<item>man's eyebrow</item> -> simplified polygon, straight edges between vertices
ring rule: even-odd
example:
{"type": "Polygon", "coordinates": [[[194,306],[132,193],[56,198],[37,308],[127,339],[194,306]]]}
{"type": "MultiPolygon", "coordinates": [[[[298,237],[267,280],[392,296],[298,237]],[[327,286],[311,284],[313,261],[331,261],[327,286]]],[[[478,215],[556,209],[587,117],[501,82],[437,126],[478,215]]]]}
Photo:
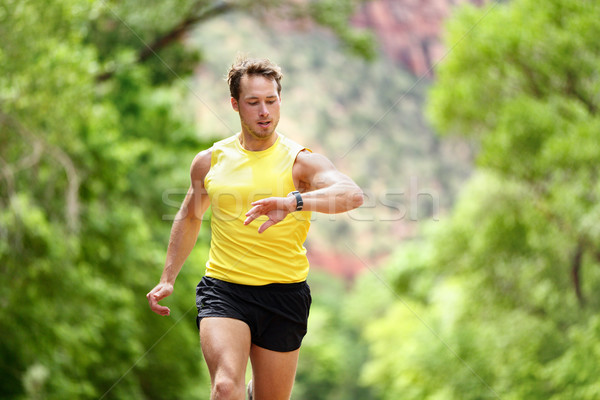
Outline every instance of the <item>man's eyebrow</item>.
{"type": "MultiPolygon", "coordinates": [[[[249,96],[245,97],[245,99],[259,99],[259,97],[257,96],[249,96]]],[[[267,98],[277,98],[277,95],[273,94],[274,95],[269,95],[265,97],[267,98]]]]}

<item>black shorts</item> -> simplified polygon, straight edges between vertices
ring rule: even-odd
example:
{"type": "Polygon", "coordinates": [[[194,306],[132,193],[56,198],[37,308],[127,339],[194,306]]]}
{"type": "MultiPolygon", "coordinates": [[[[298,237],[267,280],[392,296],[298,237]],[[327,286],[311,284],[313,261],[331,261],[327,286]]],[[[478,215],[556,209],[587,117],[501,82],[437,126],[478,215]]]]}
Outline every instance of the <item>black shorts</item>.
{"type": "Polygon", "coordinates": [[[250,328],[253,344],[273,351],[286,352],[298,349],[307,331],[307,323],[312,300],[309,285],[305,282],[286,284],[272,284],[261,286],[252,286],[235,284],[204,276],[196,288],[196,303],[198,310],[197,321],[198,327],[202,318],[209,317],[224,317],[237,319],[246,323],[250,328]]]}

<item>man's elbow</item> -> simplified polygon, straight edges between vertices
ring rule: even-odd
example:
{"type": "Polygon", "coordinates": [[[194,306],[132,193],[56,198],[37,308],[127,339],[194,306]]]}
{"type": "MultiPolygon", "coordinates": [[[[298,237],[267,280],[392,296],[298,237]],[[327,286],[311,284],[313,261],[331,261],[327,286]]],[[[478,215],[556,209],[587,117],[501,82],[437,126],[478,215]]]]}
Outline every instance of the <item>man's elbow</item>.
{"type": "Polygon", "coordinates": [[[182,204],[181,208],[178,211],[175,217],[175,221],[186,221],[192,223],[198,223],[202,221],[203,215],[201,208],[195,207],[191,205],[182,204]]]}

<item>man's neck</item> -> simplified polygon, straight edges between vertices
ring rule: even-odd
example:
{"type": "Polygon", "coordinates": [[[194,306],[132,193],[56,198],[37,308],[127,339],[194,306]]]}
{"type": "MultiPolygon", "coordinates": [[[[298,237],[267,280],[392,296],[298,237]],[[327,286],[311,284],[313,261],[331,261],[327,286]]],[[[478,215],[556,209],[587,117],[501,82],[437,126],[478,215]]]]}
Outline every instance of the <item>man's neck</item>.
{"type": "Polygon", "coordinates": [[[252,151],[262,151],[267,149],[273,145],[276,141],[279,136],[277,132],[273,132],[270,136],[263,138],[257,138],[250,134],[242,132],[238,135],[238,139],[241,145],[245,150],[252,151]]]}

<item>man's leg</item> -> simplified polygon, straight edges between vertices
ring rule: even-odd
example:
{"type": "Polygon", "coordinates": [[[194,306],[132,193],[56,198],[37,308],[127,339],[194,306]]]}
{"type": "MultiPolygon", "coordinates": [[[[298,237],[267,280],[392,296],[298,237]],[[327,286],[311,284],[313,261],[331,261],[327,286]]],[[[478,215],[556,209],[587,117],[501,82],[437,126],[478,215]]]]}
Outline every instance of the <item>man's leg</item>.
{"type": "Polygon", "coordinates": [[[295,377],[299,353],[299,349],[291,352],[278,352],[265,349],[255,345],[251,345],[250,357],[252,365],[253,400],[289,400],[291,395],[295,377]]]}
{"type": "Polygon", "coordinates": [[[228,318],[218,318],[208,317],[202,319],[200,323],[200,338],[202,351],[209,370],[211,381],[211,400],[245,400],[245,375],[251,344],[251,337],[250,330],[247,324],[239,320],[228,318]]]}

